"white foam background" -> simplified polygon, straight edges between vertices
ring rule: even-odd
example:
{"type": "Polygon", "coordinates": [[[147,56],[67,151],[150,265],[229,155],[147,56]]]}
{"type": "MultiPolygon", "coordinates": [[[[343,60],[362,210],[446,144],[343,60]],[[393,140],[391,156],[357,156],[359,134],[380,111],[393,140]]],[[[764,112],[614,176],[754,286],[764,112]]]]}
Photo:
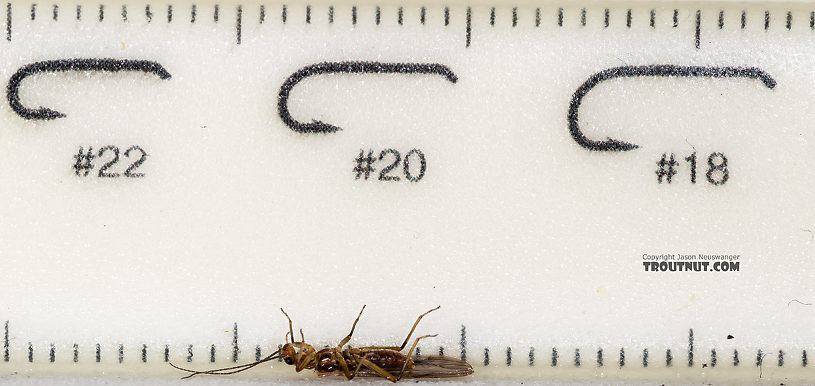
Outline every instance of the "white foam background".
{"type": "MultiPolygon", "coordinates": [[[[420,325],[419,332],[441,334],[431,345],[457,350],[460,327],[465,324],[473,353],[488,347],[587,348],[601,346],[684,350],[692,327],[699,347],[802,350],[814,341],[813,308],[787,302],[815,300],[811,234],[801,229],[813,229],[812,108],[815,56],[805,10],[796,8],[794,30],[786,31],[779,15],[768,32],[763,32],[763,8],[750,8],[749,29],[739,30],[733,9],[724,30],[717,30],[715,8],[704,8],[702,51],[693,48],[692,8],[682,8],[680,28],[670,28],[670,7],[659,8],[656,32],[647,25],[649,7],[634,7],[634,26],[625,28],[624,12],[615,8],[611,27],[603,30],[600,8],[589,8],[587,28],[577,24],[580,6],[564,7],[566,24],[556,27],[556,6],[544,6],[542,28],[533,27],[534,8],[520,7],[519,27],[511,28],[508,8],[499,9],[496,27],[489,27],[489,7],[473,7],[473,46],[464,48],[464,9],[454,7],[450,26],[442,26],[442,6],[428,5],[428,25],[396,23],[396,6],[382,6],[383,25],[373,26],[373,8],[360,5],[358,26],[351,26],[349,6],[335,4],[335,24],[326,27],[327,5],[312,5],[312,25],[303,24],[304,5],[290,2],[286,26],[279,22],[279,4],[266,4],[266,23],[258,24],[257,6],[243,6],[242,45],[234,45],[235,6],[222,5],[220,22],[214,24],[210,7],[199,3],[198,21],[190,25],[187,7],[176,3],[173,23],[166,23],[165,5],[153,3],[154,22],[145,23],[140,4],[128,3],[129,21],[121,23],[118,4],[107,7],[105,21],[95,19],[96,4],[86,4],[82,22],[75,22],[71,6],[64,6],[56,23],[43,5],[36,21],[27,20],[28,3],[14,3],[14,39],[0,50],[2,80],[27,63],[60,58],[105,57],[157,60],[173,75],[166,82],[145,74],[66,73],[37,75],[24,81],[20,94],[25,105],[45,105],[67,114],[67,118],[37,122],[24,120],[0,102],[0,319],[9,319],[15,351],[32,342],[43,359],[51,342],[66,354],[75,342],[84,347],[195,346],[202,358],[210,344],[229,346],[232,324],[238,322],[245,358],[256,343],[271,348],[282,342],[286,324],[278,309],[284,306],[310,341],[327,345],[343,337],[362,303],[368,306],[352,345],[399,342],[417,314],[437,305],[443,306],[420,325]],[[602,83],[583,100],[580,123],[588,137],[628,139],[642,148],[621,154],[588,152],[570,138],[566,115],[573,91],[593,73],[614,66],[658,64],[761,67],[779,82],[773,91],[750,79],[619,79],[602,83]],[[438,76],[332,75],[311,78],[299,84],[290,97],[292,115],[303,122],[315,118],[345,128],[331,135],[302,135],[289,130],[277,116],[277,92],[289,74],[310,63],[346,60],[447,64],[460,78],[455,86],[438,76]],[[141,180],[78,178],[71,168],[78,146],[140,145],[150,154],[141,180]],[[360,149],[421,149],[427,156],[427,174],[418,184],[355,180],[351,171],[360,149]],[[643,253],[740,253],[742,271],[735,273],[643,273],[643,253]],[[662,152],[690,155],[694,146],[699,152],[698,184],[689,185],[684,163],[672,185],[656,183],[654,171],[662,152]],[[714,150],[727,154],[731,172],[727,185],[716,187],[704,182],[705,159],[714,150]]],[[[405,7],[405,20],[418,20],[419,7],[405,7]]]]}

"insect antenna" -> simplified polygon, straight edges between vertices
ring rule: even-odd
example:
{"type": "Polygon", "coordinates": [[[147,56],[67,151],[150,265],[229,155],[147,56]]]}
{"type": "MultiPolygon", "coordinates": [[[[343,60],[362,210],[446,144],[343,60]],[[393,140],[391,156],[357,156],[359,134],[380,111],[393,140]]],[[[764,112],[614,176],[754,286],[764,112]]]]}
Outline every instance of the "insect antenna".
{"type": "Polygon", "coordinates": [[[276,351],[263,359],[250,363],[236,366],[202,371],[198,371],[182,368],[177,366],[172,363],[169,363],[173,368],[190,373],[190,374],[181,378],[182,379],[187,379],[199,374],[216,375],[228,375],[233,374],[247,370],[265,362],[276,359],[280,356],[280,350],[276,351]]]}

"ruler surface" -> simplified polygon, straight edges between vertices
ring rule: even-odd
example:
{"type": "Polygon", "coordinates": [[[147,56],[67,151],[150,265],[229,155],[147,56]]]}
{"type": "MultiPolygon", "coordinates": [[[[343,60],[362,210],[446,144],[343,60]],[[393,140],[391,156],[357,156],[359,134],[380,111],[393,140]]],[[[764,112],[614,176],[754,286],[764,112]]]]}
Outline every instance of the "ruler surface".
{"type": "MultiPolygon", "coordinates": [[[[0,372],[8,382],[28,377],[181,377],[167,361],[202,369],[250,361],[275,351],[287,332],[282,306],[316,346],[336,344],[346,334],[361,305],[368,304],[351,345],[379,345],[400,342],[418,313],[442,305],[419,324],[418,333],[440,335],[421,344],[421,352],[463,357],[475,367],[474,380],[812,382],[815,335],[813,157],[815,4],[801,3],[503,3],[285,2],[3,2],[5,40],[0,42],[0,80],[6,83],[6,98],[0,105],[0,321],[6,325],[0,372]]],[[[279,362],[239,374],[242,379],[311,379],[279,362]]]]}

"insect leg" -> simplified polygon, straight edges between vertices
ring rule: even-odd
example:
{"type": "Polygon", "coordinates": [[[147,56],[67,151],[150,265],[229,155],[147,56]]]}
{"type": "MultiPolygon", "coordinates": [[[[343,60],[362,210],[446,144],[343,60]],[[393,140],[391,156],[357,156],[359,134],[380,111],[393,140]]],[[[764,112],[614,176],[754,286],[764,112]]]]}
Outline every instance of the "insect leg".
{"type": "Polygon", "coordinates": [[[294,341],[294,336],[295,336],[293,332],[292,322],[288,314],[281,308],[281,312],[283,312],[287,319],[289,324],[290,333],[292,340],[293,343],[294,341]]]}
{"type": "Polygon", "coordinates": [[[404,341],[401,346],[372,346],[360,348],[365,351],[385,349],[397,351],[401,351],[404,349],[418,324],[422,319],[426,315],[440,308],[440,306],[432,309],[422,314],[418,317],[404,341]]]}
{"type": "Polygon", "coordinates": [[[394,376],[385,370],[368,360],[364,356],[361,358],[359,358],[359,365],[365,366],[367,368],[373,371],[378,375],[391,381],[395,383],[398,380],[394,376]]]}
{"type": "Polygon", "coordinates": [[[431,337],[437,337],[437,333],[432,335],[426,335],[416,338],[416,339],[413,344],[408,353],[404,363],[398,377],[396,378],[397,380],[401,379],[408,364],[411,356],[413,353],[419,341],[426,338],[431,337]]]}
{"type": "Polygon", "coordinates": [[[347,336],[342,340],[340,342],[337,346],[337,348],[340,348],[350,341],[351,338],[357,324],[366,306],[364,304],[359,314],[353,324],[351,330],[347,336]]]}
{"type": "Polygon", "coordinates": [[[362,365],[362,360],[367,360],[368,353],[366,353],[360,357],[359,355],[355,355],[355,360],[357,361],[357,365],[353,374],[352,378],[357,376],[358,372],[362,365]]]}
{"type": "MultiPolygon", "coordinates": [[[[344,374],[348,380],[353,379],[357,372],[351,373],[341,351],[337,348],[332,349],[332,350],[332,355],[339,364],[344,374]]],[[[357,368],[360,366],[358,364],[357,368]]]]}
{"type": "Polygon", "coordinates": [[[296,365],[296,372],[299,372],[306,368],[310,363],[316,359],[316,353],[315,351],[311,351],[299,360],[299,361],[296,365]]]}
{"type": "Polygon", "coordinates": [[[405,339],[398,351],[400,351],[404,349],[410,338],[416,327],[423,317],[432,312],[439,309],[441,307],[439,306],[437,307],[432,309],[420,315],[415,322],[406,338],[405,339]]]}

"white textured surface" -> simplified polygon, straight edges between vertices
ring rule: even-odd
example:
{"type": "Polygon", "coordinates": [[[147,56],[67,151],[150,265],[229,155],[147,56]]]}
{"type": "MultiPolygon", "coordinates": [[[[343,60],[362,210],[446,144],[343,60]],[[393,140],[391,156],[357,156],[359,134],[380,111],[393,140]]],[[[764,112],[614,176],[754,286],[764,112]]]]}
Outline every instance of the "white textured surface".
{"type": "Polygon", "coordinates": [[[396,6],[382,6],[382,26],[373,26],[373,7],[359,7],[359,25],[351,26],[349,6],[335,5],[335,23],[326,28],[327,5],[312,5],[312,24],[303,24],[305,6],[289,4],[287,25],[280,24],[280,4],[266,4],[266,23],[259,25],[257,6],[243,6],[242,45],[235,45],[235,6],[223,6],[216,25],[209,5],[198,3],[198,21],[190,26],[188,5],[176,3],[173,23],[166,23],[166,5],[153,4],[154,22],[146,24],[142,5],[128,3],[129,21],[121,23],[119,4],[109,5],[100,24],[97,4],[86,4],[82,22],[75,21],[73,5],[63,6],[58,22],[50,19],[50,8],[41,4],[37,20],[28,20],[29,3],[14,4],[14,38],[0,50],[2,80],[27,63],[58,58],[109,57],[159,61],[174,77],[166,82],[144,74],[51,74],[28,78],[20,91],[24,103],[64,111],[67,118],[38,122],[23,121],[4,103],[0,104],[0,279],[0,319],[10,320],[13,360],[22,360],[31,341],[38,361],[46,361],[49,344],[56,344],[59,361],[68,361],[75,342],[89,359],[97,342],[111,358],[122,343],[134,358],[143,343],[155,351],[169,343],[179,358],[192,343],[198,358],[208,358],[208,345],[217,344],[219,358],[229,357],[233,322],[240,326],[243,359],[251,359],[255,343],[272,348],[284,339],[284,306],[309,340],[326,345],[343,337],[362,303],[369,304],[352,345],[379,344],[399,341],[417,314],[439,304],[443,307],[420,324],[419,333],[440,333],[434,344],[456,353],[461,324],[467,327],[470,354],[479,362],[484,347],[492,347],[497,363],[510,345],[522,361],[532,345],[546,364],[553,345],[565,352],[629,349],[634,363],[645,347],[658,359],[671,347],[679,362],[686,361],[688,328],[694,329],[700,364],[710,348],[744,350],[744,363],[755,362],[755,350],[790,352],[790,364],[815,341],[814,308],[789,301],[815,302],[812,233],[814,219],[811,91],[815,58],[807,8],[796,6],[792,31],[784,29],[785,8],[774,8],[770,31],[763,31],[764,6],[727,8],[725,30],[717,29],[718,7],[704,8],[700,51],[693,45],[695,7],[680,7],[680,27],[670,27],[673,7],[657,8],[657,29],[648,26],[650,6],[634,7],[632,28],[625,27],[625,7],[612,7],[610,28],[602,29],[602,8],[589,7],[586,27],[579,26],[580,7],[566,7],[564,27],[556,27],[556,6],[542,7],[542,27],[534,28],[534,8],[520,8],[518,28],[511,28],[510,8],[498,8],[496,27],[489,26],[489,7],[474,7],[472,47],[464,47],[464,8],[453,7],[450,26],[443,27],[441,6],[428,6],[427,26],[418,24],[419,6],[404,8],[405,26],[396,25],[396,6]],[[580,123],[589,137],[626,139],[642,147],[622,154],[588,152],[570,138],[565,114],[575,89],[594,73],[612,66],[658,64],[761,67],[779,82],[772,91],[748,79],[624,79],[605,82],[584,99],[580,123]],[[300,135],[288,129],[277,116],[277,92],[287,76],[305,64],[346,60],[447,64],[460,78],[455,86],[437,76],[335,75],[310,78],[295,89],[289,102],[295,119],[329,121],[345,129],[330,135],[300,135]],[[141,145],[149,154],[142,180],[78,178],[71,169],[78,146],[141,145]],[[426,178],[416,184],[354,180],[351,170],[360,149],[423,149],[428,161],[426,178]],[[741,254],[739,273],[643,273],[642,254],[741,254]],[[689,156],[694,146],[700,156],[698,183],[690,186],[684,162],[674,184],[657,184],[654,169],[663,152],[689,156]],[[704,181],[706,155],[717,150],[728,155],[731,173],[727,184],[716,188],[704,181]],[[737,21],[742,8],[749,12],[748,29],[740,30],[737,21]]]}

